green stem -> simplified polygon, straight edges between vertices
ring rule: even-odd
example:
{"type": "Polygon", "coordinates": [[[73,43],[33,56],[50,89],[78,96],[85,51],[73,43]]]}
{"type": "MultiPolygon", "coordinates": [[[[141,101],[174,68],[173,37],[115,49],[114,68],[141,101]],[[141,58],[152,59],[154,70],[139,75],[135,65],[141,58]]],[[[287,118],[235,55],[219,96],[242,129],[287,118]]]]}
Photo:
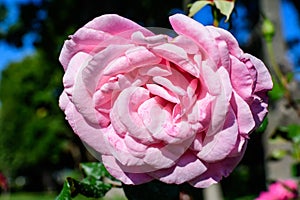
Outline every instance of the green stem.
{"type": "Polygon", "coordinates": [[[212,12],[213,16],[213,26],[218,27],[219,26],[218,13],[217,9],[214,7],[212,7],[212,10],[213,14],[212,12]]]}

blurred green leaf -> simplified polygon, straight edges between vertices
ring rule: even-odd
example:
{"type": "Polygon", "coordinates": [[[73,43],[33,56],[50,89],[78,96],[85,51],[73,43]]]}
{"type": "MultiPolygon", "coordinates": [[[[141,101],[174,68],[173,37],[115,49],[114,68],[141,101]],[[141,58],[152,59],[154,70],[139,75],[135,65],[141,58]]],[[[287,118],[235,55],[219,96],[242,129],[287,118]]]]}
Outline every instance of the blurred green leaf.
{"type": "Polygon", "coordinates": [[[292,81],[294,77],[294,73],[293,72],[289,72],[286,74],[286,78],[289,83],[292,81]]]}
{"type": "Polygon", "coordinates": [[[272,151],[271,155],[271,159],[274,160],[279,160],[286,156],[288,152],[286,150],[280,149],[276,149],[272,151]]]}
{"type": "Polygon", "coordinates": [[[280,99],[284,96],[284,92],[285,94],[284,88],[282,88],[278,82],[274,79],[273,80],[273,88],[268,94],[271,100],[275,101],[280,99]]]}
{"type": "Polygon", "coordinates": [[[295,143],[300,143],[300,125],[296,124],[291,124],[287,126],[287,131],[288,131],[287,135],[289,139],[290,139],[295,143]]]}
{"type": "Polygon", "coordinates": [[[220,11],[222,14],[226,16],[226,18],[225,22],[227,22],[229,19],[232,12],[233,11],[235,2],[232,0],[233,1],[217,0],[219,1],[214,1],[214,2],[216,6],[220,11]]]}
{"type": "Polygon", "coordinates": [[[209,1],[203,0],[199,0],[190,5],[189,16],[192,17],[204,7],[207,5],[211,5],[217,8],[220,12],[220,13],[226,17],[225,21],[227,22],[229,19],[232,12],[234,8],[235,2],[234,0],[230,1],[222,0],[209,1]]]}
{"type": "Polygon", "coordinates": [[[212,5],[213,5],[213,2],[209,1],[197,1],[193,3],[190,8],[189,13],[189,17],[192,17],[193,16],[198,12],[204,7],[209,4],[212,5]]]}

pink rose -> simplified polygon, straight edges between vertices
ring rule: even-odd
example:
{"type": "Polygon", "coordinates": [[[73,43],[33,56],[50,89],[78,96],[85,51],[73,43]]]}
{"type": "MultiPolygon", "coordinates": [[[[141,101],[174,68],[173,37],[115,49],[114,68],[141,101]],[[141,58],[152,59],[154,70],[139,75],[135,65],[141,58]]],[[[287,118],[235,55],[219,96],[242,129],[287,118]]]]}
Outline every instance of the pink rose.
{"type": "Polygon", "coordinates": [[[289,200],[296,199],[298,196],[297,192],[298,188],[297,182],[293,180],[285,180],[283,181],[278,181],[270,185],[268,191],[264,192],[261,192],[260,196],[257,198],[255,199],[258,200],[289,200]]]}
{"type": "Polygon", "coordinates": [[[196,187],[206,187],[221,180],[223,176],[228,176],[241,159],[245,150],[249,133],[261,123],[267,112],[267,93],[272,87],[271,77],[263,63],[251,55],[243,53],[234,37],[228,32],[222,29],[210,26],[205,26],[184,15],[177,14],[170,17],[171,24],[178,35],[174,38],[162,34],[156,35],[128,19],[115,15],[104,15],[96,18],[81,28],[65,42],[59,57],[66,73],[63,78],[64,90],[60,98],[60,105],[74,131],[88,148],[106,167],[111,174],[126,184],[140,184],[156,179],[166,183],[180,184],[186,182],[196,187]]]}

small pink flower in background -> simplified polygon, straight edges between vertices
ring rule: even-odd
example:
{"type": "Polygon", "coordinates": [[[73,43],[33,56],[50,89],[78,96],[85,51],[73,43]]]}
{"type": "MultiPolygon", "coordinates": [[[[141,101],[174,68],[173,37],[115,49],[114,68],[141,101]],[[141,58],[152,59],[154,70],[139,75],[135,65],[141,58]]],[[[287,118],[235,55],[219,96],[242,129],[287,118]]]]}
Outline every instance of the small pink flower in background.
{"type": "Polygon", "coordinates": [[[278,181],[274,183],[269,186],[268,191],[262,192],[258,198],[255,199],[257,200],[292,200],[297,198],[298,196],[298,185],[296,181],[292,180],[284,180],[282,181],[278,181]]]}
{"type": "Polygon", "coordinates": [[[271,77],[265,65],[258,59],[242,51],[234,37],[225,30],[210,26],[205,26],[184,15],[177,14],[170,17],[170,23],[178,36],[172,38],[163,34],[157,35],[127,19],[116,15],[103,15],[93,20],[80,29],[65,42],[59,57],[65,71],[63,80],[64,90],[60,98],[60,105],[74,131],[88,148],[105,166],[112,175],[126,184],[140,184],[156,179],[166,183],[180,184],[186,182],[196,187],[207,187],[220,181],[224,176],[228,176],[242,158],[249,138],[249,133],[259,126],[267,113],[267,93],[272,87],[271,77]]]}

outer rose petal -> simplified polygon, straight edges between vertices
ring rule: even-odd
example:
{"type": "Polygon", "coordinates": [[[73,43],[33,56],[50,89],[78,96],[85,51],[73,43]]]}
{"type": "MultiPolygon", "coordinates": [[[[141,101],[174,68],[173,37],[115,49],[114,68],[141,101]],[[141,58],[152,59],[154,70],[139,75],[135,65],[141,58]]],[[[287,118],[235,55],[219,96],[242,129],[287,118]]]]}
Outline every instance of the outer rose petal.
{"type": "Polygon", "coordinates": [[[200,174],[204,173],[207,169],[207,168],[195,155],[188,151],[183,155],[182,155],[175,165],[173,167],[156,171],[149,173],[149,175],[166,183],[172,184],[173,183],[177,184],[181,184],[187,181],[187,180],[191,180],[195,178],[200,174]]]}
{"type": "Polygon", "coordinates": [[[243,99],[250,99],[252,95],[253,91],[253,87],[255,80],[253,80],[249,71],[245,64],[239,60],[236,57],[230,56],[232,64],[231,66],[230,77],[231,82],[234,89],[243,99]]]}
{"type": "Polygon", "coordinates": [[[255,57],[249,54],[242,54],[244,55],[240,58],[243,59],[248,59],[251,61],[252,65],[253,66],[248,66],[249,68],[254,67],[257,72],[257,76],[255,88],[255,92],[263,91],[267,91],[272,89],[273,85],[272,79],[270,74],[262,61],[255,57]]]}
{"type": "Polygon", "coordinates": [[[154,35],[150,31],[141,26],[134,22],[128,19],[115,14],[106,14],[108,15],[103,15],[94,19],[85,25],[84,27],[96,30],[99,30],[113,35],[117,35],[128,31],[132,31],[141,30],[144,32],[149,34],[150,35],[154,35]]]}
{"type": "Polygon", "coordinates": [[[83,52],[78,52],[80,53],[75,54],[70,61],[64,75],[63,80],[65,91],[69,96],[72,96],[74,88],[73,87],[75,83],[76,74],[77,74],[79,70],[82,66],[87,65],[87,62],[91,59],[91,55],[88,54],[83,52]]]}
{"type": "Polygon", "coordinates": [[[132,173],[124,172],[120,167],[113,156],[107,156],[103,155],[102,158],[102,162],[105,164],[106,168],[111,175],[118,178],[121,181],[126,184],[141,184],[153,180],[154,178],[145,173],[132,173]]]}
{"type": "Polygon", "coordinates": [[[242,134],[247,134],[251,132],[255,126],[255,121],[253,118],[253,116],[251,110],[249,106],[238,94],[234,93],[233,92],[233,96],[231,100],[231,104],[236,113],[239,126],[239,132],[242,134]]]}
{"type": "Polygon", "coordinates": [[[207,54],[215,63],[215,64],[219,63],[220,58],[218,52],[216,51],[217,47],[216,43],[214,39],[207,29],[201,24],[192,19],[191,18],[181,14],[175,14],[169,18],[172,26],[174,30],[178,33],[182,35],[184,35],[194,40],[194,42],[198,44],[207,54]]]}
{"type": "Polygon", "coordinates": [[[223,130],[219,132],[212,136],[206,136],[203,142],[203,146],[201,150],[197,155],[199,158],[207,162],[215,162],[224,159],[234,148],[236,144],[238,133],[238,126],[235,115],[234,114],[232,110],[231,109],[226,117],[226,120],[224,124],[223,130]]]}
{"type": "Polygon", "coordinates": [[[63,66],[65,70],[66,70],[71,59],[76,53],[81,52],[89,53],[100,43],[112,37],[108,34],[103,33],[99,34],[99,31],[95,30],[88,29],[83,27],[83,28],[79,29],[73,36],[70,36],[70,40],[66,40],[61,51],[59,58],[59,60],[63,66]]]}
{"type": "Polygon", "coordinates": [[[65,41],[63,48],[60,55],[59,59],[66,70],[69,62],[73,55],[80,51],[89,53],[101,43],[109,39],[112,35],[116,35],[120,34],[127,35],[137,30],[141,31],[148,35],[154,35],[150,31],[132,21],[120,16],[113,14],[109,14],[107,15],[103,15],[94,19],[88,23],[82,28],[77,31],[72,37],[71,35],[71,40],[65,41]]]}
{"type": "Polygon", "coordinates": [[[86,145],[88,149],[92,152],[95,157],[101,160],[99,154],[107,155],[111,155],[111,152],[109,152],[107,147],[105,143],[104,143],[100,141],[104,141],[103,136],[104,132],[101,131],[100,127],[96,128],[92,126],[91,126],[85,121],[81,115],[76,109],[74,105],[69,100],[65,92],[60,97],[60,106],[64,111],[66,115],[66,118],[70,124],[74,131],[86,145]],[[101,143],[101,145],[98,144],[101,143]]]}
{"type": "Polygon", "coordinates": [[[241,153],[234,157],[230,157],[226,158],[225,159],[215,163],[211,163],[207,165],[207,171],[196,178],[190,181],[188,182],[195,187],[201,188],[205,188],[210,186],[211,185],[219,182],[223,177],[227,177],[237,165],[239,163],[243,156],[247,146],[247,142],[243,147],[241,151],[241,153]]]}
{"type": "Polygon", "coordinates": [[[230,54],[236,57],[240,57],[241,56],[243,52],[240,48],[237,41],[233,36],[233,35],[221,28],[216,27],[212,26],[207,26],[207,28],[213,36],[217,41],[224,41],[226,42],[226,46],[230,54]]]}

